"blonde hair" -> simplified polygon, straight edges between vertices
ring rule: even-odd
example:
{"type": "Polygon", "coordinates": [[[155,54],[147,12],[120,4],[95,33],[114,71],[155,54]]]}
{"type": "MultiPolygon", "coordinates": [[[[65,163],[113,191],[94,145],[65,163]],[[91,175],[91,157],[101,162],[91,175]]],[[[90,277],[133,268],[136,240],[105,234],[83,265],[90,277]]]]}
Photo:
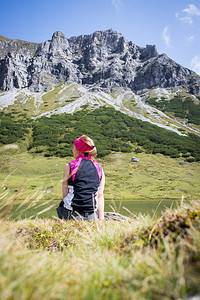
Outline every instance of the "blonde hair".
{"type": "Polygon", "coordinates": [[[97,154],[97,150],[95,146],[94,145],[94,144],[93,140],[89,137],[85,135],[83,135],[81,136],[84,141],[88,144],[88,145],[93,146],[95,147],[93,149],[89,151],[85,151],[85,153],[91,154],[90,155],[93,159],[95,158],[97,154]]]}

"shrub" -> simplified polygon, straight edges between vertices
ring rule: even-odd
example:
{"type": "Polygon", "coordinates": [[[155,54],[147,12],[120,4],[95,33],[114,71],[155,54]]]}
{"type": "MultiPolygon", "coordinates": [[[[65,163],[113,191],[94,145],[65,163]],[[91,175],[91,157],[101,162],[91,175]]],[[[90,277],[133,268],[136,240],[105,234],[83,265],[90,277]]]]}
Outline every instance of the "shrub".
{"type": "Polygon", "coordinates": [[[44,154],[50,155],[63,156],[71,155],[71,150],[75,139],[83,134],[89,135],[95,142],[99,156],[105,156],[113,151],[120,152],[132,152],[133,144],[137,144],[136,153],[142,152],[141,147],[148,153],[159,153],[173,157],[179,157],[180,154],[187,158],[187,152],[196,160],[200,160],[200,137],[194,134],[190,134],[187,136],[180,136],[175,133],[156,126],[147,122],[135,119],[112,108],[101,107],[93,111],[83,110],[77,112],[72,115],[66,114],[54,115],[49,118],[45,117],[32,121],[28,120],[13,120],[9,115],[1,114],[3,127],[1,125],[0,132],[1,142],[5,144],[10,143],[18,142],[24,137],[28,130],[28,128],[32,128],[32,142],[28,145],[28,150],[42,146],[48,148],[48,150],[43,150],[44,154]],[[61,147],[63,143],[66,147],[61,147]]]}
{"type": "Polygon", "coordinates": [[[197,160],[193,157],[190,157],[186,159],[186,161],[192,163],[190,162],[195,162],[197,160]]]}

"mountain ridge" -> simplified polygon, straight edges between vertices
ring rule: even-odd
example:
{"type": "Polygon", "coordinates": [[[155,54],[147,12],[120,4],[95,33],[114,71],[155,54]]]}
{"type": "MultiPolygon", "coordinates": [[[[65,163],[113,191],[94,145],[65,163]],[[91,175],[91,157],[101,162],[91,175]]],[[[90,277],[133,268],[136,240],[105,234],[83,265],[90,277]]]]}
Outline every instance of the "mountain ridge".
{"type": "Polygon", "coordinates": [[[159,54],[155,45],[148,45],[144,48],[136,45],[132,42],[127,40],[123,35],[111,29],[104,31],[97,31],[89,35],[82,35],[67,39],[63,33],[58,31],[54,33],[51,39],[42,43],[33,43],[19,40],[3,39],[0,38],[0,90],[7,91],[16,88],[27,88],[33,92],[48,91],[63,83],[67,84],[74,82],[93,89],[94,91],[103,90],[110,93],[116,87],[129,88],[135,93],[140,94],[151,88],[166,88],[187,87],[190,93],[196,95],[200,95],[200,77],[195,72],[183,67],[172,60],[165,54],[159,54]]]}

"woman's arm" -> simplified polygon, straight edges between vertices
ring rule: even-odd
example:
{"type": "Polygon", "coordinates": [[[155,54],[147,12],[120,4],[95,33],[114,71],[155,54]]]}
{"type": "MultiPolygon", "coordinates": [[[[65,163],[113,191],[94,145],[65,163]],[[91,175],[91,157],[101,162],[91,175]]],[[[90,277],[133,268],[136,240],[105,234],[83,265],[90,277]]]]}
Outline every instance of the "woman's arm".
{"type": "Polygon", "coordinates": [[[100,184],[98,190],[98,199],[97,197],[98,205],[98,214],[99,220],[103,220],[104,218],[104,192],[105,180],[105,176],[103,170],[102,171],[102,176],[100,184]]]}
{"type": "Polygon", "coordinates": [[[70,170],[70,167],[68,163],[67,166],[66,164],[64,168],[63,179],[62,184],[62,188],[63,200],[65,196],[66,197],[68,193],[68,182],[70,170]]]}

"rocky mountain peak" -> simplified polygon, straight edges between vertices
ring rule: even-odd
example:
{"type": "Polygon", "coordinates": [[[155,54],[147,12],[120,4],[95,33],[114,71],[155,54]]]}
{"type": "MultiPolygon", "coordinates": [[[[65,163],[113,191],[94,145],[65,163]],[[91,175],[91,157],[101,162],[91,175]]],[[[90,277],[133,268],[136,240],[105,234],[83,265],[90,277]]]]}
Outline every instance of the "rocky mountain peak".
{"type": "Polygon", "coordinates": [[[144,48],[141,50],[141,54],[140,58],[141,60],[144,59],[144,60],[149,59],[155,57],[157,57],[159,55],[157,49],[155,45],[146,45],[146,48],[144,48]]]}
{"type": "Polygon", "coordinates": [[[194,94],[200,94],[200,77],[193,72],[179,65],[164,54],[159,55],[155,45],[148,45],[145,47],[140,47],[129,41],[122,34],[110,29],[103,31],[97,31],[89,35],[83,35],[67,39],[63,32],[57,31],[53,34],[52,39],[39,44],[32,43],[4,38],[0,38],[0,90],[7,90],[27,87],[32,91],[46,91],[62,83],[67,83],[74,82],[92,87],[95,89],[104,89],[107,93],[117,86],[127,87],[137,93],[149,88],[160,87],[176,87],[180,86],[188,87],[194,94]]]}
{"type": "Polygon", "coordinates": [[[66,39],[66,37],[62,32],[58,31],[54,32],[52,36],[52,40],[57,39],[59,40],[66,39]]]}
{"type": "Polygon", "coordinates": [[[62,51],[67,49],[69,47],[69,43],[66,37],[62,32],[58,31],[56,31],[53,35],[51,40],[50,43],[50,51],[53,50],[53,51],[60,50],[62,51]]]}

